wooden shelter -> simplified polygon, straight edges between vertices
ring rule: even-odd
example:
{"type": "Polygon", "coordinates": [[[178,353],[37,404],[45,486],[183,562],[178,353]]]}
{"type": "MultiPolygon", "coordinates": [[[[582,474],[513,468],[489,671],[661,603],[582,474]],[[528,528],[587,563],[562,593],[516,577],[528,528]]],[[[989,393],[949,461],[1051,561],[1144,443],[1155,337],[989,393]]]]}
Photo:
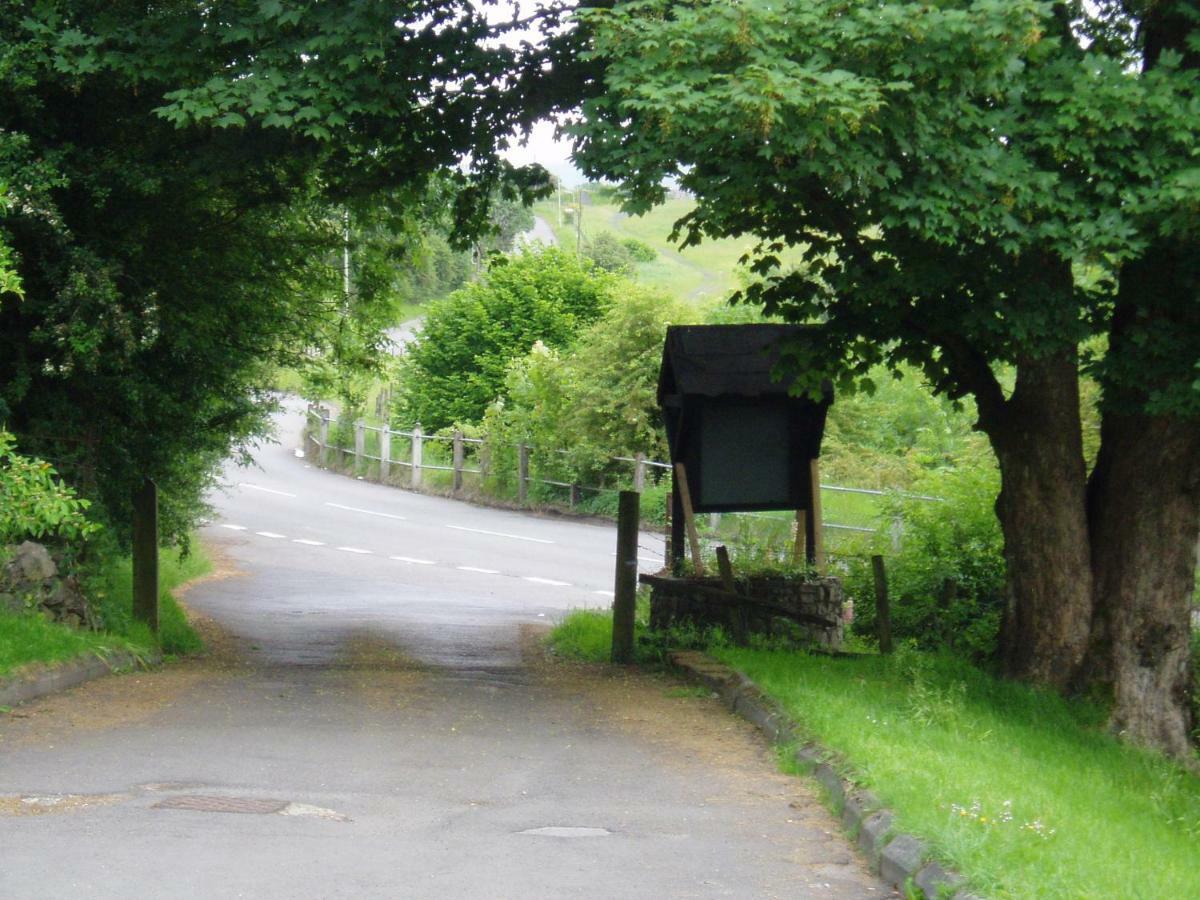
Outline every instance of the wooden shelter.
{"type": "Polygon", "coordinates": [[[821,341],[819,327],[749,323],[742,325],[676,326],[667,329],[658,386],[658,400],[664,416],[675,476],[672,504],[672,558],[679,561],[683,556],[685,519],[697,512],[796,510],[803,520],[806,554],[815,563],[820,553],[819,494],[816,465],[833,388],[825,384],[818,399],[790,394],[791,379],[782,377],[781,360],[789,347],[821,341]]]}

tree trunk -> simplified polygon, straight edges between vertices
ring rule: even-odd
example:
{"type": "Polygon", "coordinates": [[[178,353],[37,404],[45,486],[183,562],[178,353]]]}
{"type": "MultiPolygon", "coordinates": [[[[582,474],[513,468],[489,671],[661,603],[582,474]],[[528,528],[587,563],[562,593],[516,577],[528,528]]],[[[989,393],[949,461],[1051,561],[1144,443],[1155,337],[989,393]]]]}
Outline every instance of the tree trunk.
{"type": "Polygon", "coordinates": [[[1126,739],[1181,757],[1188,754],[1191,730],[1190,615],[1200,529],[1200,423],[1134,414],[1105,416],[1100,453],[1089,491],[1096,604],[1092,646],[1082,675],[1090,682],[1111,686],[1114,703],[1109,724],[1126,739]]]}
{"type": "Polygon", "coordinates": [[[1002,488],[996,507],[1004,537],[1008,579],[1007,605],[1000,638],[1000,658],[1007,675],[1066,690],[1086,652],[1092,615],[1092,580],[1086,508],[1086,469],[1083,455],[1077,365],[1073,353],[1021,361],[1013,394],[997,408],[981,409],[980,427],[988,434],[1001,466],[1002,488]]]}

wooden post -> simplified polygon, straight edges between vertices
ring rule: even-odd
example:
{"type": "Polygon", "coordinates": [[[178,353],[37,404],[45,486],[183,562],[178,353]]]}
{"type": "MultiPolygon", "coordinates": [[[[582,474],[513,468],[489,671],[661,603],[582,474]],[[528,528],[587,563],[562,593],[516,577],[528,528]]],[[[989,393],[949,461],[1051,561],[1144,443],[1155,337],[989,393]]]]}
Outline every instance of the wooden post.
{"type": "Polygon", "coordinates": [[[807,562],[808,558],[807,523],[807,513],[803,508],[795,511],[795,529],[793,559],[795,563],[800,564],[807,562]]]}
{"type": "Polygon", "coordinates": [[[732,567],[727,549],[724,545],[720,545],[715,548],[717,561],[723,588],[730,593],[736,593],[736,585],[734,579],[732,567]]]}
{"type": "Polygon", "coordinates": [[[411,450],[411,486],[415,488],[421,486],[422,478],[423,434],[419,422],[413,427],[411,450]]]}
{"type": "Polygon", "coordinates": [[[380,432],[380,462],[379,473],[380,481],[386,481],[390,473],[391,451],[391,436],[390,425],[385,424],[380,432]]]}
{"type": "Polygon", "coordinates": [[[453,435],[453,491],[457,493],[461,491],[463,484],[464,448],[463,437],[463,433],[457,429],[453,435]]]}
{"type": "Polygon", "coordinates": [[[569,504],[572,509],[581,502],[581,490],[580,485],[576,483],[572,483],[570,487],[569,504]]]}
{"type": "Polygon", "coordinates": [[[637,549],[640,507],[640,495],[635,491],[621,491],[619,497],[616,566],[613,611],[612,660],[615,664],[633,662],[634,640],[634,627],[637,581],[637,549]]]}
{"type": "Polygon", "coordinates": [[[812,556],[815,567],[818,573],[824,575],[826,568],[826,564],[823,533],[823,522],[820,489],[819,462],[816,458],[810,461],[810,474],[812,497],[812,556]]]}
{"type": "Polygon", "coordinates": [[[356,474],[365,470],[366,466],[365,451],[365,420],[359,419],[354,422],[354,436],[355,470],[356,474]]]}
{"type": "Polygon", "coordinates": [[[529,464],[529,447],[524,443],[518,444],[518,503],[524,506],[527,502],[528,494],[529,464]]]}
{"type": "Polygon", "coordinates": [[[890,654],[893,650],[892,635],[890,617],[890,605],[884,560],[880,554],[871,556],[874,579],[876,610],[876,632],[881,654],[890,654]]]}
{"type": "Polygon", "coordinates": [[[644,492],[646,466],[644,453],[639,452],[635,456],[633,483],[633,489],[639,493],[644,492]]]}
{"type": "Polygon", "coordinates": [[[676,463],[674,471],[676,484],[693,561],[696,576],[704,576],[704,569],[698,532],[695,521],[686,474],[686,469],[683,463],[676,463]]]}
{"type": "Polygon", "coordinates": [[[324,467],[328,466],[330,458],[329,443],[329,419],[324,415],[323,411],[318,410],[319,422],[319,434],[320,450],[318,458],[318,464],[324,467]]]}
{"type": "Polygon", "coordinates": [[[157,490],[156,483],[147,478],[134,494],[133,501],[132,557],[133,569],[133,618],[148,625],[153,633],[157,634],[159,629],[158,511],[157,490]]]}

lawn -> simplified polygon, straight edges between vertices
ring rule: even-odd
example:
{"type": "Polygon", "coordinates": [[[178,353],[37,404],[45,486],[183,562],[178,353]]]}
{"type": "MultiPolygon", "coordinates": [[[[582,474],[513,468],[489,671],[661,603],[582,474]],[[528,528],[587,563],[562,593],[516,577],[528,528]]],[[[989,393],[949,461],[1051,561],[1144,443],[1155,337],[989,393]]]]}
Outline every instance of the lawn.
{"type": "Polygon", "coordinates": [[[160,631],[157,641],[146,627],[132,619],[132,569],[128,558],[109,561],[85,579],[86,592],[103,623],[104,631],[92,632],[46,621],[37,615],[0,613],[0,676],[8,675],[21,667],[35,663],[54,664],[82,655],[128,649],[137,654],[147,654],[157,649],[169,655],[183,655],[198,652],[204,647],[171,592],[180,585],[210,571],[211,564],[200,548],[194,544],[190,555],[182,557],[175,551],[165,550],[160,553],[160,631]]]}

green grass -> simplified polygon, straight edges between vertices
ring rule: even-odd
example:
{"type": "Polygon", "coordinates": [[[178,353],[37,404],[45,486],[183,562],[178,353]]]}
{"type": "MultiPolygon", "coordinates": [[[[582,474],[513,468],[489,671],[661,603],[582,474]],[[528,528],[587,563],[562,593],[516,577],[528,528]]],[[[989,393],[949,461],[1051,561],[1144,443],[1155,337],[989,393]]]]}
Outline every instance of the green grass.
{"type": "Polygon", "coordinates": [[[603,662],[610,658],[612,643],[612,613],[607,610],[579,609],[568,612],[564,618],[551,632],[547,640],[548,647],[557,655],[572,660],[590,662],[603,662]]]}
{"type": "Polygon", "coordinates": [[[117,650],[136,650],[140,647],[130,640],[114,634],[82,631],[47,621],[38,615],[17,613],[0,612],[0,678],[24,666],[36,663],[54,664],[92,653],[102,654],[117,650]]]}
{"type": "Polygon", "coordinates": [[[165,550],[160,553],[160,632],[157,642],[146,626],[132,620],[132,573],[129,559],[110,559],[85,578],[85,590],[103,625],[103,631],[90,632],[47,621],[39,615],[0,613],[0,676],[7,675],[24,666],[36,663],[54,664],[87,654],[124,650],[143,655],[159,648],[167,655],[184,655],[199,652],[204,647],[171,592],[185,582],[207,573],[211,568],[210,562],[198,547],[193,547],[191,555],[182,558],[176,551],[165,550]]]}
{"type": "MultiPolygon", "coordinates": [[[[644,284],[665,290],[683,299],[692,300],[723,298],[738,286],[735,274],[739,257],[754,243],[750,239],[711,241],[680,251],[668,239],[673,223],[693,207],[692,201],[673,199],[639,217],[623,214],[615,204],[595,203],[584,207],[582,231],[585,241],[603,231],[609,231],[621,238],[633,237],[654,248],[660,254],[654,261],[637,265],[637,279],[644,284]]],[[[534,212],[547,222],[564,248],[573,249],[576,243],[574,223],[559,225],[556,201],[552,198],[534,205],[534,212]]]]}
{"type": "Polygon", "coordinates": [[[1159,757],[1123,745],[1100,730],[1101,711],[993,678],[957,660],[901,651],[894,657],[831,658],[776,651],[718,648],[716,655],[745,673],[789,709],[811,736],[843,756],[853,776],[897,812],[898,827],[926,838],[938,856],[970,877],[973,885],[988,896],[1030,898],[1167,898],[1200,896],[1200,866],[1196,865],[1200,826],[1200,778],[1159,757]]]}

